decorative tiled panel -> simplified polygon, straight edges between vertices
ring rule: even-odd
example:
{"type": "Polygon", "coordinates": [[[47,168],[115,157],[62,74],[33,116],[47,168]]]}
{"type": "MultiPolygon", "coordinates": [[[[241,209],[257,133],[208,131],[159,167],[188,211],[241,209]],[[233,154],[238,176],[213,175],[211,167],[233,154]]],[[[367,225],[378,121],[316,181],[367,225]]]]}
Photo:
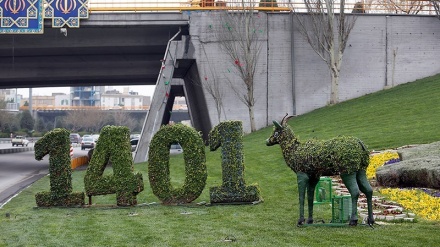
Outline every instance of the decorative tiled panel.
{"type": "Polygon", "coordinates": [[[0,0],[0,33],[9,33],[13,34],[22,33],[33,33],[31,34],[39,33],[39,34],[43,33],[44,26],[42,13],[43,11],[43,0],[0,0]]]}
{"type": "Polygon", "coordinates": [[[44,0],[47,4],[44,14],[45,18],[52,19],[52,27],[69,27],[74,28],[74,27],[78,28],[80,24],[80,19],[86,19],[89,17],[88,8],[87,3],[88,5],[88,0],[44,0]]]}

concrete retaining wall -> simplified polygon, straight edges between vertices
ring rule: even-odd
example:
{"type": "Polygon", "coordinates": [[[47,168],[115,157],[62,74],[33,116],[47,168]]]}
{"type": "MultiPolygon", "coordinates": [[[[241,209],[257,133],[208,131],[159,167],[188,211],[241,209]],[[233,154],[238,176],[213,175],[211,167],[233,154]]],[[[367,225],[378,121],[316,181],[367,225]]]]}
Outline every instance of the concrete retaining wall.
{"type": "MultiPolygon", "coordinates": [[[[344,56],[340,81],[340,100],[344,101],[418,79],[440,73],[440,21],[432,16],[406,16],[360,15],[350,36],[344,56]]],[[[257,31],[262,45],[255,78],[255,117],[258,129],[270,125],[273,119],[279,120],[286,114],[303,114],[328,104],[330,92],[330,76],[326,65],[299,33],[295,25],[293,16],[289,13],[270,13],[260,12],[257,17],[260,25],[257,31]]],[[[209,80],[213,78],[224,82],[223,90],[224,112],[221,120],[242,120],[245,132],[250,132],[250,127],[247,107],[237,99],[227,82],[239,83],[239,79],[233,68],[233,61],[221,50],[214,33],[220,22],[216,23],[216,11],[208,12],[204,11],[191,13],[190,26],[191,41],[195,51],[192,55],[196,60],[200,77],[209,80]]],[[[214,126],[218,123],[215,105],[211,94],[205,92],[211,122],[214,126]]]]}

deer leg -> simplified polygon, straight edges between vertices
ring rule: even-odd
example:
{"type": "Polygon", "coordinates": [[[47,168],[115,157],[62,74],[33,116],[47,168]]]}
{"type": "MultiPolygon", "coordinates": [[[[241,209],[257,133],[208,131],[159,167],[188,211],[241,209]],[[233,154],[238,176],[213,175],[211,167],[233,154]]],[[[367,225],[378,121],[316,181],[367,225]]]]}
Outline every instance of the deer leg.
{"type": "Polygon", "coordinates": [[[369,182],[368,181],[365,170],[361,170],[357,172],[357,182],[359,186],[360,191],[365,194],[367,199],[368,217],[367,224],[371,227],[374,223],[374,219],[372,209],[372,200],[373,190],[369,182]]]}
{"type": "Polygon", "coordinates": [[[307,224],[313,224],[313,209],[314,203],[313,205],[315,188],[319,181],[319,177],[311,177],[313,178],[309,178],[309,181],[307,191],[308,209],[308,215],[307,224]]]}
{"type": "Polygon", "coordinates": [[[305,221],[304,214],[305,193],[309,183],[309,176],[306,174],[302,172],[298,172],[297,174],[298,190],[299,194],[300,216],[297,223],[297,226],[299,226],[303,225],[305,221]]]}
{"type": "Polygon", "coordinates": [[[351,226],[356,226],[358,221],[357,212],[357,203],[359,195],[359,188],[357,182],[356,176],[356,172],[348,174],[341,174],[341,177],[351,196],[352,202],[352,210],[350,219],[349,224],[351,226]]]}

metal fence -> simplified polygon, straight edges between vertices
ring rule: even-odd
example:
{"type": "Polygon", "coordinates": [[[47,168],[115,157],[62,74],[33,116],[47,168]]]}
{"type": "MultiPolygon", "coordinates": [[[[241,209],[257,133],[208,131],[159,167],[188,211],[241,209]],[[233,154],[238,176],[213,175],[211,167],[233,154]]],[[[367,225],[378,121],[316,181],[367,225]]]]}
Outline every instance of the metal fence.
{"type": "MultiPolygon", "coordinates": [[[[89,8],[90,12],[122,12],[120,11],[134,12],[183,11],[212,10],[251,10],[262,11],[285,12],[293,11],[302,12],[307,12],[304,2],[304,0],[260,0],[262,1],[249,0],[159,0],[89,0],[89,8]]],[[[426,1],[416,0],[347,0],[344,5],[345,13],[382,14],[408,14],[431,15],[438,15],[438,7],[440,0],[430,0],[426,1]]],[[[327,0],[308,0],[316,9],[324,4],[327,0]]],[[[335,12],[339,12],[340,6],[340,0],[329,0],[334,3],[335,12]]]]}

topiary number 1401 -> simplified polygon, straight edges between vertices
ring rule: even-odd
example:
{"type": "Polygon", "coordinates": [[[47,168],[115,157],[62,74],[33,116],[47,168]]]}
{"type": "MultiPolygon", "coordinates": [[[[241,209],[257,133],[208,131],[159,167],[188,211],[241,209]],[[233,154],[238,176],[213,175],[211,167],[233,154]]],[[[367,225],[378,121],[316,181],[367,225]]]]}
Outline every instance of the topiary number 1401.
{"type": "MultiPolygon", "coordinates": [[[[165,204],[173,204],[188,203],[198,198],[205,187],[207,175],[205,148],[199,133],[193,128],[180,124],[162,126],[152,139],[150,144],[148,166],[148,176],[153,193],[165,204]],[[179,188],[173,188],[170,183],[169,148],[172,143],[179,143],[184,150],[185,172],[185,178],[183,186],[179,188]]],[[[101,131],[100,136],[84,177],[85,193],[90,198],[97,195],[116,194],[117,205],[124,206],[137,205],[136,195],[144,189],[142,174],[134,172],[128,128],[121,126],[105,126],[101,131]],[[103,174],[108,162],[113,166],[113,174],[103,174]]],[[[246,203],[260,200],[260,193],[257,185],[247,186],[244,180],[244,171],[242,143],[242,125],[240,121],[227,121],[221,123],[212,129],[209,135],[209,142],[212,152],[221,146],[222,164],[222,185],[210,188],[210,197],[211,203],[246,203]]],[[[37,193],[36,198],[37,205],[41,207],[60,206],[71,206],[84,205],[84,192],[78,192],[72,193],[70,160],[69,151],[70,143],[68,131],[63,129],[53,129],[35,144],[35,158],[40,161],[45,155],[50,154],[49,164],[50,176],[50,192],[37,193]]]]}

